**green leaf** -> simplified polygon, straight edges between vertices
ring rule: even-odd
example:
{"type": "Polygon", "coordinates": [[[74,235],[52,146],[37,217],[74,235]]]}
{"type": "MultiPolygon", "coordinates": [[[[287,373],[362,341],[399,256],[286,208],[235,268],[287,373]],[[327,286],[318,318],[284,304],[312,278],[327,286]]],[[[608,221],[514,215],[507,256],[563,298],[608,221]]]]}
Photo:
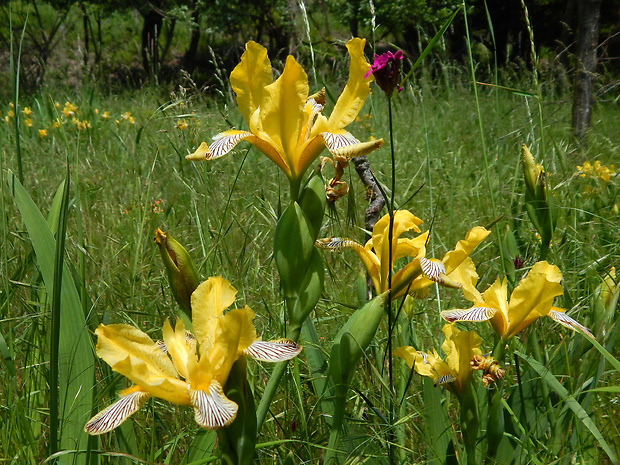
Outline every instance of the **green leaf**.
{"type": "Polygon", "coordinates": [[[197,462],[202,459],[207,459],[212,456],[212,452],[216,444],[217,434],[215,430],[207,430],[201,429],[195,435],[180,465],[187,465],[194,462],[203,463],[207,462],[197,462]]]}
{"type": "MultiPolygon", "coordinates": [[[[331,392],[331,388],[327,387],[328,381],[328,367],[327,360],[321,348],[320,340],[312,318],[307,318],[304,322],[302,328],[302,337],[304,344],[304,348],[303,353],[307,362],[311,375],[311,381],[313,386],[314,392],[319,393],[331,392]]],[[[333,403],[324,397],[322,397],[320,402],[322,414],[327,417],[333,416],[333,403]]]]}
{"type": "Polygon", "coordinates": [[[556,392],[588,430],[591,432],[610,459],[615,464],[619,464],[618,460],[613,451],[607,443],[601,433],[588,414],[579,403],[557,379],[548,369],[531,357],[516,350],[515,354],[527,362],[538,374],[552,390],[556,392]]]}
{"type": "Polygon", "coordinates": [[[239,406],[236,418],[229,426],[218,431],[219,446],[227,460],[224,462],[233,465],[250,465],[254,462],[257,430],[256,415],[253,394],[246,377],[246,357],[242,357],[233,364],[225,389],[226,396],[239,406]]]}
{"type": "Polygon", "coordinates": [[[423,377],[423,386],[422,390],[423,402],[424,407],[422,412],[427,435],[425,443],[428,447],[427,457],[428,463],[437,465],[446,463],[446,457],[451,441],[452,424],[447,412],[445,405],[442,401],[443,396],[441,390],[435,386],[431,378],[423,377]]]}
{"type": "Polygon", "coordinates": [[[320,231],[323,219],[326,202],[325,185],[323,180],[320,175],[316,174],[310,179],[301,194],[299,203],[301,208],[304,213],[313,232],[313,240],[316,240],[320,231]]]}
{"type": "Polygon", "coordinates": [[[314,248],[314,241],[312,228],[299,204],[294,202],[284,211],[278,221],[274,236],[274,253],[276,265],[280,276],[282,288],[286,298],[290,299],[295,297],[304,276],[314,248]]]}
{"type": "Polygon", "coordinates": [[[329,377],[333,382],[333,393],[324,394],[333,399],[333,413],[329,442],[324,462],[328,464],[332,460],[337,460],[338,446],[346,405],[346,395],[351,377],[358,363],[374,337],[384,311],[384,306],[389,292],[385,292],[365,304],[353,313],[345,324],[336,335],[330,356],[330,364],[329,377]]]}
{"type": "Polygon", "coordinates": [[[314,248],[302,282],[297,290],[297,295],[290,318],[292,325],[302,325],[302,324],[316,305],[322,293],[324,281],[324,268],[320,252],[314,248]]]}
{"type": "MultiPolygon", "coordinates": [[[[58,358],[60,397],[60,448],[67,450],[86,450],[88,438],[82,427],[91,415],[92,389],[94,378],[94,369],[92,343],[84,318],[80,298],[70,272],[65,264],[62,275],[60,310],[60,333],[58,358]]],[[[12,175],[9,179],[16,203],[28,232],[48,295],[53,295],[54,270],[56,242],[46,220],[16,177],[12,175]]],[[[75,463],[86,463],[87,458],[86,454],[78,454],[75,458],[75,463]]]]}

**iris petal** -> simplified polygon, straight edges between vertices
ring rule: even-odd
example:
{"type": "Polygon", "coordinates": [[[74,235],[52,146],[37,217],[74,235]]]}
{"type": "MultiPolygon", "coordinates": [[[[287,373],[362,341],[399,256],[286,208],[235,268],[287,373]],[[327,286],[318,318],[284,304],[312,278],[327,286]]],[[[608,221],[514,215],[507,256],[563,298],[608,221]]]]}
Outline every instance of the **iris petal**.
{"type": "Polygon", "coordinates": [[[211,381],[208,391],[200,390],[190,390],[190,396],[193,407],[194,405],[195,421],[202,427],[208,429],[215,429],[222,428],[229,425],[235,419],[238,409],[238,405],[225,396],[222,387],[218,381],[211,381]]]}
{"type": "Polygon", "coordinates": [[[246,44],[246,50],[242,55],[240,63],[235,67],[230,76],[230,80],[233,90],[237,96],[237,104],[244,118],[248,124],[251,116],[260,105],[263,98],[264,87],[272,83],[272,71],[266,48],[255,42],[251,41],[246,44]]]}
{"type": "Polygon", "coordinates": [[[334,130],[343,128],[355,120],[365,101],[370,91],[370,84],[373,78],[365,79],[364,76],[370,67],[363,55],[366,39],[355,38],[348,41],[346,45],[350,56],[349,76],[348,81],[342,93],[338,99],[330,116],[329,121],[330,130],[334,130]]]}
{"type": "Polygon", "coordinates": [[[290,339],[279,339],[274,341],[262,341],[258,340],[253,342],[249,347],[244,350],[243,354],[257,360],[269,362],[276,362],[288,360],[294,357],[300,353],[303,348],[290,339]]]}
{"type": "Polygon", "coordinates": [[[89,420],[84,429],[88,434],[95,435],[99,435],[108,432],[117,427],[121,424],[137,411],[139,410],[144,403],[151,395],[147,392],[137,389],[123,396],[116,402],[101,411],[89,420]]]}

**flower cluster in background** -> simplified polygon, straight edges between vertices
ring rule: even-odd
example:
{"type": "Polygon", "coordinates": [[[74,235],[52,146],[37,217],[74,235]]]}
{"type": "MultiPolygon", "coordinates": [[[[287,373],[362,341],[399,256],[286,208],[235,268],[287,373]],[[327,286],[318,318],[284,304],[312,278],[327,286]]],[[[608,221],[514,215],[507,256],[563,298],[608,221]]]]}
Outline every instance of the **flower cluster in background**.
{"type": "Polygon", "coordinates": [[[611,178],[617,176],[614,165],[607,166],[602,164],[598,160],[593,163],[586,161],[581,166],[577,165],[577,172],[581,178],[582,177],[598,178],[606,183],[610,182],[611,178]]]}

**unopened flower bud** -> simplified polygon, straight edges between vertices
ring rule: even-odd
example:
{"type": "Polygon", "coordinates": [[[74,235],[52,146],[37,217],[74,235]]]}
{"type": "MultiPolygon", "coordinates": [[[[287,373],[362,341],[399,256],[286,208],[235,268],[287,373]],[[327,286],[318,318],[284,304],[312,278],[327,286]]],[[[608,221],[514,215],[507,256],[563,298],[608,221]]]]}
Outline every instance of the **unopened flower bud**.
{"type": "Polygon", "coordinates": [[[541,164],[536,164],[534,157],[524,143],[522,146],[522,158],[521,156],[522,166],[526,187],[528,191],[533,198],[536,198],[537,192],[537,186],[542,185],[544,191],[544,170],[541,164]]]}
{"type": "Polygon", "coordinates": [[[399,50],[394,53],[389,51],[380,55],[375,55],[374,61],[364,78],[368,77],[372,74],[380,88],[384,91],[387,96],[391,97],[395,89],[398,88],[398,91],[403,90],[398,86],[401,63],[404,54],[399,50]]]}
{"type": "Polygon", "coordinates": [[[191,316],[191,296],[194,290],[198,287],[199,283],[198,275],[194,264],[187,250],[178,242],[167,233],[157,228],[154,242],[158,245],[167,273],[173,296],[183,310],[191,316]]]}

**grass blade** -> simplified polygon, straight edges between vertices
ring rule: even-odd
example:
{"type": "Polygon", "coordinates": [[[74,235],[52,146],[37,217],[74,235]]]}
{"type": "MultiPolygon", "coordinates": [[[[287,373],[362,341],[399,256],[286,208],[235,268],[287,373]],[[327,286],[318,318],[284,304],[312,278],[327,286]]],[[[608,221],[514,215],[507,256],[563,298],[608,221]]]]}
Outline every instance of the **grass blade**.
{"type": "Polygon", "coordinates": [[[566,404],[583,424],[594,436],[613,464],[619,464],[618,460],[614,452],[607,443],[592,419],[579,403],[546,367],[541,364],[531,357],[519,351],[515,351],[515,354],[527,362],[538,374],[549,387],[559,395],[566,404]]]}
{"type": "MultiPolygon", "coordinates": [[[[64,450],[86,451],[88,438],[82,427],[91,415],[91,388],[94,377],[94,370],[92,344],[85,322],[80,300],[76,287],[66,264],[64,264],[60,291],[58,357],[59,411],[59,449],[64,450]]],[[[29,195],[14,174],[10,173],[11,190],[27,230],[37,258],[38,267],[43,278],[48,295],[54,295],[54,277],[56,241],[45,219],[29,195]]],[[[86,463],[86,456],[81,454],[76,457],[75,463],[86,463]]]]}

